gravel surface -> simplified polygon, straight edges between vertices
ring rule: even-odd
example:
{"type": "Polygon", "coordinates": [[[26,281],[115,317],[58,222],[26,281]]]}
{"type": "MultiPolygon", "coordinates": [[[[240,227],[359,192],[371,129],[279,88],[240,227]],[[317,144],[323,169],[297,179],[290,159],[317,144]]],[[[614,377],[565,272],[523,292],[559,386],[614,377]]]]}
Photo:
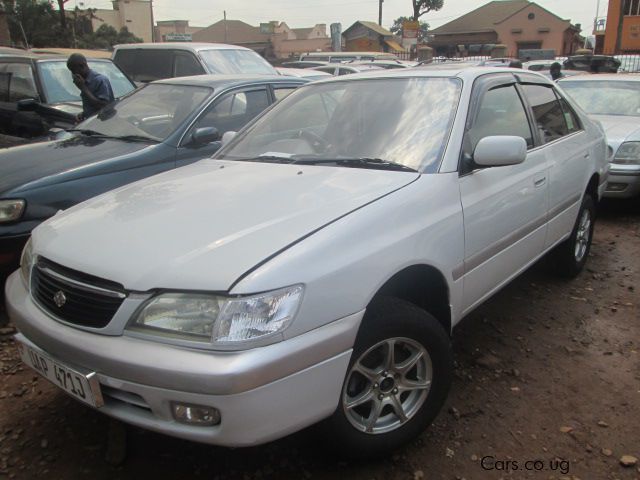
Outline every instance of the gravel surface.
{"type": "Polygon", "coordinates": [[[0,478],[95,479],[171,478],[252,479],[278,478],[293,479],[477,479],[640,479],[640,294],[640,202],[607,203],[601,211],[588,268],[575,280],[567,282],[549,276],[542,261],[463,321],[454,334],[456,373],[449,400],[433,426],[410,445],[386,458],[365,462],[344,461],[330,454],[313,431],[305,431],[266,446],[233,450],[200,445],[126,427],[73,401],[18,362],[10,330],[0,330],[0,478]]]}

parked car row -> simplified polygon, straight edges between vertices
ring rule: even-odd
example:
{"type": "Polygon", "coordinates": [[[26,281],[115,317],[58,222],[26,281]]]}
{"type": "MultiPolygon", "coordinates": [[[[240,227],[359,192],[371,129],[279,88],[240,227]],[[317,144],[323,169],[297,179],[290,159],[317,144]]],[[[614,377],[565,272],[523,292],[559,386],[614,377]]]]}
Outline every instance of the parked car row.
{"type": "Polygon", "coordinates": [[[23,251],[20,267],[6,283],[7,311],[20,332],[17,338],[22,360],[77,400],[123,421],[178,437],[217,445],[244,446],[264,443],[319,422],[335,446],[354,456],[383,454],[413,439],[431,423],[444,403],[453,375],[451,336],[456,323],[542,256],[553,255],[556,272],[569,278],[578,274],[587,262],[595,221],[595,208],[607,185],[609,152],[603,130],[560,86],[535,73],[503,67],[378,70],[312,82],[292,77],[194,77],[155,81],[106,108],[57,140],[4,152],[16,169],[1,178],[3,230],[21,234],[35,228],[23,251]],[[89,147],[104,154],[86,157],[89,147]]]}
{"type": "Polygon", "coordinates": [[[120,186],[164,171],[182,166],[213,154],[220,146],[220,140],[226,132],[239,130],[270,105],[309,80],[277,75],[263,76],[247,75],[225,76],[204,75],[152,82],[62,134],[57,139],[9,149],[0,154],[0,249],[3,253],[0,259],[0,273],[2,279],[17,264],[20,252],[34,227],[60,210],[68,208],[87,199],[120,186]]]}

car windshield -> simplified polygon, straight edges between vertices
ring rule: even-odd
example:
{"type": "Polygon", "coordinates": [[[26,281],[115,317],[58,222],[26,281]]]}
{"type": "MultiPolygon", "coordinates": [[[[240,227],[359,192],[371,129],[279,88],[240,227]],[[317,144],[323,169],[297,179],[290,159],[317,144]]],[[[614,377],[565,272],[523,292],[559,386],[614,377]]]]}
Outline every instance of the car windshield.
{"type": "MultiPolygon", "coordinates": [[[[375,160],[410,168],[419,171],[430,173],[437,171],[458,103],[461,89],[461,81],[449,78],[379,78],[323,83],[301,88],[280,102],[251,127],[232,141],[217,157],[237,160],[271,161],[281,159],[289,163],[316,163],[329,164],[342,164],[349,160],[375,160]]],[[[365,166],[364,162],[348,166],[365,166]]]]}
{"type": "Polygon", "coordinates": [[[79,124],[76,128],[94,134],[119,137],[134,136],[144,137],[158,141],[164,140],[181,125],[186,118],[190,114],[209,97],[212,92],[211,88],[181,85],[163,84],[149,84],[111,106],[104,109],[98,114],[79,124]]]}
{"type": "MultiPolygon", "coordinates": [[[[60,60],[58,61],[49,61],[39,62],[38,64],[45,94],[48,103],[52,104],[64,102],[77,102],[81,101],[79,89],[74,85],[71,74],[66,65],[66,60],[60,60]]],[[[124,75],[117,66],[108,61],[96,61],[88,60],[88,64],[89,68],[97,72],[106,76],[110,81],[115,97],[118,98],[123,96],[135,89],[135,85],[124,75]]]]}
{"type": "Polygon", "coordinates": [[[640,82],[624,81],[609,81],[596,80],[592,81],[565,81],[561,82],[561,86],[588,114],[602,115],[640,116],[640,82]]]}
{"type": "Polygon", "coordinates": [[[247,50],[223,49],[200,50],[198,53],[209,69],[210,73],[219,74],[233,74],[237,73],[262,74],[277,74],[274,68],[258,54],[253,51],[247,50]]]}

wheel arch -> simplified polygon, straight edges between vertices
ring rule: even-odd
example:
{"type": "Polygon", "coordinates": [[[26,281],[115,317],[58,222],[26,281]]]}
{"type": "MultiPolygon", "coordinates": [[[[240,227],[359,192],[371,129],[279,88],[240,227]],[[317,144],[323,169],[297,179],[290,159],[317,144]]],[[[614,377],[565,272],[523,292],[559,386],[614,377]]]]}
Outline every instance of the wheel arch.
{"type": "Polygon", "coordinates": [[[588,183],[586,188],[585,193],[590,194],[594,202],[596,203],[600,200],[598,192],[599,182],[600,177],[598,173],[593,173],[588,183]]]}
{"type": "Polygon", "coordinates": [[[406,267],[397,272],[380,287],[374,295],[371,301],[382,296],[391,296],[399,298],[415,305],[425,310],[435,317],[449,335],[451,335],[452,324],[450,298],[450,289],[445,277],[439,269],[427,264],[415,264],[406,267]]]}

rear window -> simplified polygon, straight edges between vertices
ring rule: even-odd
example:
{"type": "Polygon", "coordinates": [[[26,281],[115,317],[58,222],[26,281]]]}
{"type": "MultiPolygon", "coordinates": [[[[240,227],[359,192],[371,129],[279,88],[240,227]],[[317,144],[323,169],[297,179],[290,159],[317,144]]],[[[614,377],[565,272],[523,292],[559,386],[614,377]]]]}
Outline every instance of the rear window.
{"type": "Polygon", "coordinates": [[[218,49],[216,50],[213,49],[209,50],[200,50],[198,53],[208,68],[210,73],[219,74],[235,74],[239,73],[248,74],[277,74],[276,70],[265,60],[258,54],[251,50],[218,49]]]}
{"type": "Polygon", "coordinates": [[[172,50],[150,49],[124,49],[117,51],[114,57],[114,62],[135,81],[142,82],[146,82],[173,77],[173,59],[174,53],[172,50]]]}

